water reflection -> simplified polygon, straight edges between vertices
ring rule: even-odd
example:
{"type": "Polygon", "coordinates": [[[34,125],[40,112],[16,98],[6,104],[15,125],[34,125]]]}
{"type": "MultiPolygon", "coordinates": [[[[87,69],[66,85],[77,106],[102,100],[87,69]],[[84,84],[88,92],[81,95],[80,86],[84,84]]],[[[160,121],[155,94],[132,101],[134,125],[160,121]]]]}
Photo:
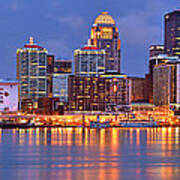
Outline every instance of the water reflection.
{"type": "Polygon", "coordinates": [[[154,179],[180,179],[180,128],[148,128],[144,129],[140,128],[129,128],[119,129],[121,128],[103,129],[63,128],[43,128],[35,129],[31,129],[16,129],[10,130],[0,129],[0,179],[24,179],[25,177],[28,179],[41,179],[45,180],[54,179],[107,179],[154,179]]]}

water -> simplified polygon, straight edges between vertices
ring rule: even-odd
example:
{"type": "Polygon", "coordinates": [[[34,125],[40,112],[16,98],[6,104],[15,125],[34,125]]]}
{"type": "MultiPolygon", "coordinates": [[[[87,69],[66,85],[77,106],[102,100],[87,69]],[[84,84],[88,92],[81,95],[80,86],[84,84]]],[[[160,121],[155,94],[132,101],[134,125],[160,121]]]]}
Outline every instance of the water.
{"type": "Polygon", "coordinates": [[[160,179],[173,180],[180,179],[180,128],[128,128],[122,129],[118,128],[104,129],[99,130],[93,129],[69,128],[55,128],[51,129],[45,128],[47,129],[5,130],[0,130],[0,180],[17,179],[34,180],[38,179],[47,180],[67,179],[82,180],[95,180],[99,179],[103,180],[132,179],[130,180],[141,179],[145,180],[160,179]]]}

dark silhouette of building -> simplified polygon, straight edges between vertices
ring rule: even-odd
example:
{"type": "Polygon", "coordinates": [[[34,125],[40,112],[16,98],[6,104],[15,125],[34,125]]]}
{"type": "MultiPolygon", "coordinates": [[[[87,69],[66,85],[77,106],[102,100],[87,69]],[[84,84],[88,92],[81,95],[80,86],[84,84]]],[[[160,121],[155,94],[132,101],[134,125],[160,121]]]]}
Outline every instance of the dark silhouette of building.
{"type": "Polygon", "coordinates": [[[175,10],[175,11],[165,14],[164,18],[165,24],[165,36],[164,41],[165,39],[165,51],[168,55],[175,56],[173,55],[177,56],[177,54],[180,58],[180,10],[175,10]]]}

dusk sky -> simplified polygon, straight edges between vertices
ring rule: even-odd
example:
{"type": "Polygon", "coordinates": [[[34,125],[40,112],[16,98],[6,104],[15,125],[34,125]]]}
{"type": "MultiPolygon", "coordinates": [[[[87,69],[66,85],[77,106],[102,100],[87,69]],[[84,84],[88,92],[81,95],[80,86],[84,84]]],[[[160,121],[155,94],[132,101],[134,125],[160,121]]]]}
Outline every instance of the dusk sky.
{"type": "Polygon", "coordinates": [[[0,0],[0,59],[1,63],[0,70],[0,78],[15,78],[16,70],[16,49],[23,46],[28,40],[29,36],[33,36],[37,43],[47,48],[49,52],[54,53],[58,57],[72,59],[74,49],[84,46],[89,38],[91,26],[95,18],[103,11],[108,11],[110,15],[112,15],[115,20],[120,32],[120,38],[122,42],[121,52],[122,56],[121,62],[122,66],[122,72],[132,75],[144,76],[148,69],[148,47],[152,44],[158,44],[163,43],[163,14],[172,10],[177,9],[180,5],[179,0],[96,0],[31,0],[27,1],[23,0],[0,0]]]}

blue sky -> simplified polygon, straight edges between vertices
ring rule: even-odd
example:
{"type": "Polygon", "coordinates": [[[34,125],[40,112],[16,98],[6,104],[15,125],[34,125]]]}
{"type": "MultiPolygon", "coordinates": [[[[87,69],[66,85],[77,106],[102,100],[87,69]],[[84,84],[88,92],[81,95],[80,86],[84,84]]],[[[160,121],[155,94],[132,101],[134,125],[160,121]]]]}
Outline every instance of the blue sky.
{"type": "Polygon", "coordinates": [[[58,57],[67,58],[72,58],[74,49],[81,47],[86,43],[90,33],[90,29],[95,17],[103,11],[108,11],[113,16],[120,31],[120,38],[122,42],[122,72],[132,75],[144,76],[148,69],[148,47],[152,44],[163,43],[163,14],[179,7],[180,7],[179,0],[126,0],[128,1],[122,0],[32,0],[28,1],[24,0],[0,0],[0,60],[1,64],[0,69],[0,78],[15,78],[16,72],[16,49],[23,46],[27,41],[29,36],[34,36],[36,42],[40,44],[58,57]]]}

